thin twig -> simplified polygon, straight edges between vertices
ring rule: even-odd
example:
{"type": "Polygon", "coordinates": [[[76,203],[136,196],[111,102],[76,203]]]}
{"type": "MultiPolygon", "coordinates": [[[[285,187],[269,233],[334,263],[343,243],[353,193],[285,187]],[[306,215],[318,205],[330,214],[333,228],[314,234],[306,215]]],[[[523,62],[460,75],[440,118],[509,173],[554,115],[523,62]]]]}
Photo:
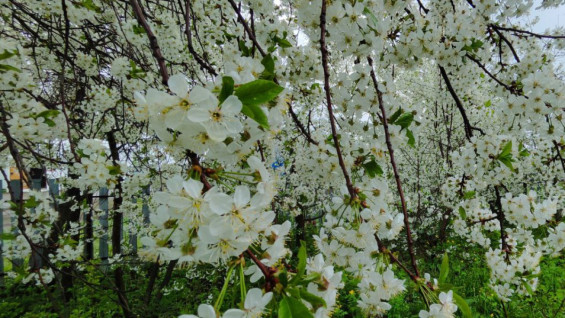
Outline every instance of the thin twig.
{"type": "Polygon", "coordinates": [[[495,29],[512,32],[520,34],[524,34],[532,36],[537,38],[560,39],[565,39],[565,36],[561,35],[553,36],[555,35],[550,35],[540,34],[524,30],[508,27],[504,27],[493,24],[488,25],[495,29]]]}
{"type": "Polygon", "coordinates": [[[337,135],[337,131],[332,106],[330,84],[329,79],[328,56],[328,52],[325,39],[326,27],[326,0],[322,0],[322,5],[320,19],[320,27],[321,31],[320,40],[320,47],[322,58],[322,63],[324,74],[324,87],[326,99],[326,105],[329,113],[329,117],[334,144],[338,158],[339,164],[343,173],[348,191],[351,198],[351,200],[357,198],[357,194],[353,186],[346,167],[337,135]]]}
{"type": "Polygon", "coordinates": [[[454,89],[445,70],[443,66],[439,66],[440,71],[441,75],[445,82],[449,92],[454,100],[457,107],[462,117],[464,124],[466,138],[470,141],[473,136],[473,130],[477,130],[484,134],[484,132],[479,128],[473,127],[470,123],[462,103],[454,89]]]}
{"type": "Polygon", "coordinates": [[[388,125],[386,112],[382,96],[382,93],[378,87],[378,83],[376,77],[373,67],[373,62],[371,57],[367,57],[367,61],[371,68],[370,73],[374,88],[376,91],[380,110],[382,114],[382,119],[385,135],[385,139],[389,154],[390,161],[392,166],[395,179],[401,202],[401,206],[404,218],[404,222],[406,233],[407,244],[411,260],[412,266],[417,276],[421,276],[420,275],[416,260],[413,241],[410,226],[408,212],[401,181],[396,164],[394,154],[394,149],[392,145],[388,125]]]}

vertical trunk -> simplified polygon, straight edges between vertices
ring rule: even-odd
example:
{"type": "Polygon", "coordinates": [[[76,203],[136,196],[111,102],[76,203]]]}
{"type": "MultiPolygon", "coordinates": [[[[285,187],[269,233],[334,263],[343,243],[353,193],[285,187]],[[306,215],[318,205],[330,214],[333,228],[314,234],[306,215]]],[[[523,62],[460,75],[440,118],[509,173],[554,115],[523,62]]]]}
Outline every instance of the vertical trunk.
{"type": "MultiPolygon", "coordinates": [[[[119,176],[117,182],[114,192],[114,199],[112,219],[113,222],[112,227],[112,235],[111,239],[112,243],[112,255],[115,256],[122,253],[121,242],[121,235],[123,216],[119,209],[123,201],[122,179],[119,176]]],[[[126,318],[135,317],[131,311],[125,291],[125,283],[123,277],[123,270],[121,266],[117,266],[114,271],[114,276],[118,301],[126,318]]],[[[114,132],[108,132],[108,141],[112,160],[114,165],[118,165],[119,159],[119,154],[115,137],[114,132]]]]}

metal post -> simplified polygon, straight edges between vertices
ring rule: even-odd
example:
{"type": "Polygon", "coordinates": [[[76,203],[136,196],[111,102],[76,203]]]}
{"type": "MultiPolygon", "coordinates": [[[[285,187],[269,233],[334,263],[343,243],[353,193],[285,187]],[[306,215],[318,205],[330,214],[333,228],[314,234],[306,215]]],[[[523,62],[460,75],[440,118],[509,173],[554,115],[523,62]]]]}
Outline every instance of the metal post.
{"type": "MultiPolygon", "coordinates": [[[[56,179],[49,179],[48,182],[49,195],[51,196],[54,201],[56,201],[55,200],[59,194],[59,184],[58,184],[56,179]]],[[[54,205],[57,206],[57,204],[54,205]]]]}
{"type": "Polygon", "coordinates": [[[102,270],[107,270],[108,266],[108,254],[109,250],[108,245],[108,189],[104,187],[99,189],[99,206],[102,211],[102,213],[99,219],[103,232],[99,240],[99,255],[101,260],[102,266],[102,270]]]}
{"type": "MultiPolygon", "coordinates": [[[[9,186],[13,195],[11,201],[18,205],[22,199],[21,195],[22,187],[22,180],[10,180],[9,186]]],[[[11,219],[11,223],[12,233],[16,238],[19,234],[19,230],[17,224],[17,214],[12,214],[11,219]]],[[[23,266],[23,261],[20,257],[12,260],[13,267],[12,267],[14,271],[19,267],[23,266]]]]}
{"type": "MultiPolygon", "coordinates": [[[[137,237],[136,232],[135,230],[131,228],[131,225],[135,225],[132,219],[129,220],[130,223],[130,228],[128,232],[129,238],[129,243],[131,247],[131,251],[132,255],[137,255],[137,237]]],[[[136,212],[138,208],[137,203],[137,197],[132,197],[132,202],[136,204],[136,212]]]]}

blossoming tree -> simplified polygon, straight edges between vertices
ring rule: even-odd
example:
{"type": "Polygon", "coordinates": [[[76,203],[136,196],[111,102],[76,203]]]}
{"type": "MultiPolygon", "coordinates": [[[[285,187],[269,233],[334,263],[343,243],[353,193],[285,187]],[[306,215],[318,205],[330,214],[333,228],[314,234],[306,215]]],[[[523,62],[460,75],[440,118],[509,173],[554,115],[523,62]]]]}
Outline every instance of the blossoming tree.
{"type": "MultiPolygon", "coordinates": [[[[102,188],[109,189],[112,200],[110,215],[113,289],[125,317],[134,317],[138,311],[131,305],[123,277],[131,252],[122,232],[136,233],[142,246],[137,257],[149,265],[146,300],[159,297],[177,267],[206,263],[227,269],[224,286],[212,304],[201,304],[195,317],[328,317],[333,313],[344,273],[357,279],[358,306],[366,316],[384,315],[391,307],[390,298],[417,287],[428,304],[419,317],[453,317],[457,311],[470,318],[471,310],[463,297],[446,282],[449,267],[447,253],[436,279],[420,270],[425,252],[417,248],[439,223],[438,236],[455,234],[482,248],[490,271],[489,286],[504,303],[517,294],[535,293],[541,257],[559,257],[565,247],[565,224],[560,221],[565,199],[565,142],[563,73],[554,61],[563,48],[565,36],[558,33],[534,34],[521,18],[535,9],[557,7],[564,1],[543,1],[537,8],[531,0],[469,0],[431,1],[361,0],[234,1],[70,0],[25,1],[1,0],[0,83],[0,117],[4,166],[16,166],[25,183],[31,180],[30,168],[61,170],[61,194],[32,190],[25,200],[14,200],[8,207],[17,217],[18,232],[4,255],[11,260],[34,260],[19,276],[48,288],[59,288],[68,302],[72,297],[72,286],[87,264],[95,263],[92,241],[106,232],[92,204],[102,188]],[[240,286],[240,308],[223,307],[226,290],[235,280],[240,286]],[[149,186],[149,220],[144,220],[137,203],[130,202],[149,186]],[[315,221],[319,224],[313,248],[303,245],[305,223],[315,221]],[[163,284],[156,286],[157,276],[164,275],[163,284]]],[[[10,189],[12,198],[24,197],[10,189]]]]}

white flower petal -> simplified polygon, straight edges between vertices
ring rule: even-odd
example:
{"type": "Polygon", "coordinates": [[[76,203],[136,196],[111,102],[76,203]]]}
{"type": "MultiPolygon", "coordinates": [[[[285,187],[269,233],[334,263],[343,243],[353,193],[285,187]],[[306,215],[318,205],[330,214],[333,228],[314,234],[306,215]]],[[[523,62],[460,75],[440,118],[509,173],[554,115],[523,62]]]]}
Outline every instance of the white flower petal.
{"type": "Polygon", "coordinates": [[[237,114],[241,111],[242,107],[242,104],[238,97],[234,95],[231,95],[223,102],[222,107],[222,113],[225,115],[232,116],[237,114]]]}
{"type": "Polygon", "coordinates": [[[199,86],[194,86],[189,95],[189,100],[193,103],[197,104],[205,101],[209,99],[215,99],[215,96],[208,90],[203,87],[199,86]]]}
{"type": "Polygon", "coordinates": [[[206,129],[210,138],[216,141],[220,142],[226,139],[227,135],[227,131],[224,125],[217,123],[208,123],[210,124],[206,125],[206,129]]]}
{"type": "Polygon", "coordinates": [[[239,209],[245,206],[250,200],[250,191],[248,187],[246,186],[238,186],[235,190],[234,198],[234,202],[235,206],[239,209]]]}
{"type": "Polygon", "coordinates": [[[188,179],[190,180],[183,182],[183,186],[186,192],[193,198],[199,198],[202,192],[203,184],[199,181],[192,179],[188,179]]]}
{"type": "Polygon", "coordinates": [[[239,309],[230,309],[226,311],[222,317],[225,318],[241,318],[245,317],[245,312],[239,309]]]}
{"type": "Polygon", "coordinates": [[[210,207],[213,212],[219,215],[222,215],[230,211],[232,207],[232,202],[231,197],[226,194],[222,193],[213,193],[206,197],[209,202],[210,207]]]}
{"type": "Polygon", "coordinates": [[[186,77],[182,74],[176,74],[172,76],[171,76],[168,81],[168,85],[171,91],[179,97],[184,99],[187,95],[189,87],[188,84],[186,77]]]}
{"type": "Polygon", "coordinates": [[[188,119],[192,121],[193,122],[205,122],[210,120],[210,112],[207,108],[200,106],[195,106],[188,110],[187,115],[188,119]]]}
{"type": "Polygon", "coordinates": [[[198,308],[198,314],[200,317],[201,318],[216,318],[216,314],[214,309],[211,305],[205,304],[200,304],[198,308]]]}

